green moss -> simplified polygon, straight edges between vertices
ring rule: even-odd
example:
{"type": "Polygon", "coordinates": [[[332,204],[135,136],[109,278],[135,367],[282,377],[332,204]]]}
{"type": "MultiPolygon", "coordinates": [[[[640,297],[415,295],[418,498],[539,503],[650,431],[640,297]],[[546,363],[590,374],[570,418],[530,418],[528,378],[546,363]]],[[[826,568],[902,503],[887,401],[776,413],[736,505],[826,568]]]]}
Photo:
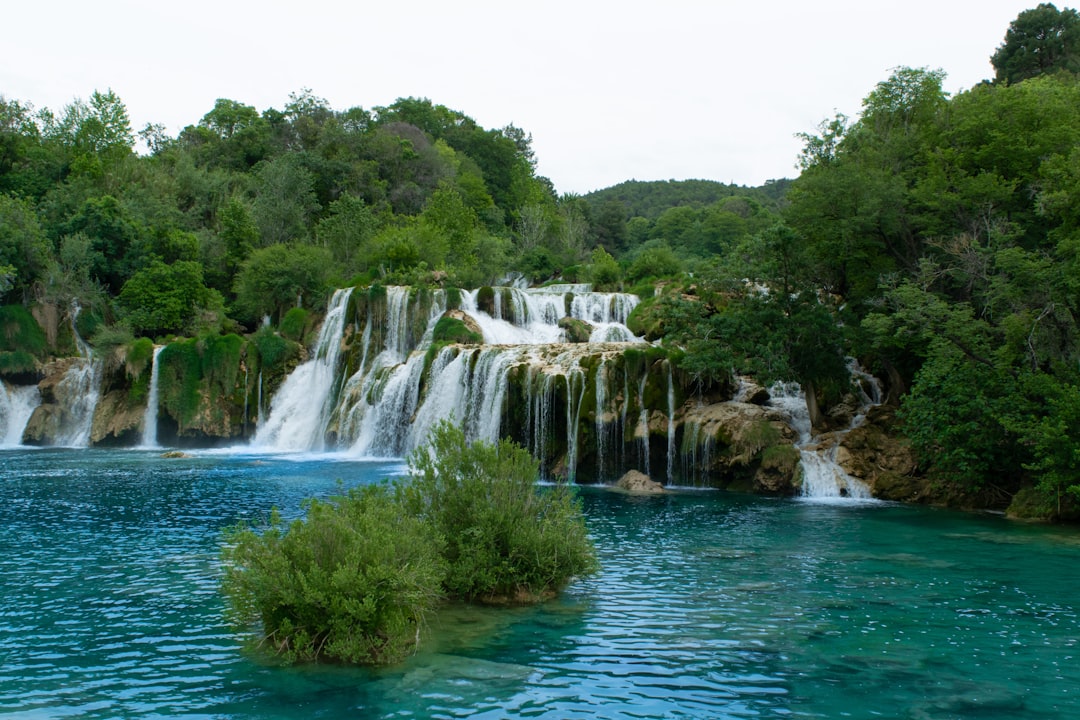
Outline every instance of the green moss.
{"type": "Polygon", "coordinates": [[[47,343],[45,334],[31,313],[24,307],[20,305],[0,306],[0,350],[4,350],[41,357],[46,349],[47,343]]]}
{"type": "Polygon", "coordinates": [[[467,344],[478,344],[483,342],[483,335],[470,330],[462,320],[444,315],[437,322],[433,330],[432,342],[446,344],[450,343],[467,344]]]}
{"type": "Polygon", "coordinates": [[[454,287],[446,288],[446,301],[447,309],[460,309],[462,301],[461,289],[454,287]]]}
{"type": "Polygon", "coordinates": [[[479,310],[494,316],[494,289],[489,286],[484,286],[478,289],[476,303],[479,310]]]}
{"type": "Polygon", "coordinates": [[[193,421],[198,413],[200,404],[201,362],[196,339],[188,339],[174,342],[167,345],[158,356],[159,368],[159,400],[162,410],[175,419],[182,429],[193,421]]]}
{"type": "Polygon", "coordinates": [[[36,368],[35,360],[34,356],[27,352],[19,351],[6,351],[0,353],[0,375],[16,375],[22,373],[27,373],[34,372],[36,368]]]}
{"type": "Polygon", "coordinates": [[[144,337],[133,341],[127,346],[125,353],[125,369],[129,378],[136,379],[140,378],[144,372],[150,368],[154,349],[153,340],[144,337]]]}

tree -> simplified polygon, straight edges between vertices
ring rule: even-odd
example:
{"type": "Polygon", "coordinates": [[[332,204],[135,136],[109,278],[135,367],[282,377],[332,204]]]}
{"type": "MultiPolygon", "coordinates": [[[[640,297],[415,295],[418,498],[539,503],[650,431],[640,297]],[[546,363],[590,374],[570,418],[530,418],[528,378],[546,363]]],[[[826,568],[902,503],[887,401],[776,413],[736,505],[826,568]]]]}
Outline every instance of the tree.
{"type": "Polygon", "coordinates": [[[327,278],[333,263],[332,256],[325,248],[292,244],[277,244],[255,250],[242,265],[235,281],[235,308],[240,318],[250,322],[257,321],[265,315],[274,314],[282,316],[287,308],[302,304],[304,298],[308,298],[309,306],[313,298],[321,299],[326,289],[327,278]]]}
{"type": "Polygon", "coordinates": [[[17,289],[26,291],[38,280],[42,277],[50,260],[49,244],[31,207],[23,201],[0,194],[0,266],[8,269],[8,287],[4,290],[17,289]]]}
{"type": "Polygon", "coordinates": [[[222,299],[216,291],[208,289],[203,282],[202,266],[198,262],[185,260],[167,264],[156,259],[147,267],[136,272],[124,285],[117,300],[133,332],[149,336],[159,336],[196,329],[200,314],[207,311],[220,314],[223,308],[222,299]]]}
{"type": "Polygon", "coordinates": [[[1008,28],[1004,41],[990,59],[996,71],[996,82],[1012,84],[1043,74],[1064,70],[1074,73],[1080,71],[1080,16],[1075,9],[1066,8],[1060,11],[1051,3],[1041,3],[1035,8],[1021,12],[1008,28]]]}

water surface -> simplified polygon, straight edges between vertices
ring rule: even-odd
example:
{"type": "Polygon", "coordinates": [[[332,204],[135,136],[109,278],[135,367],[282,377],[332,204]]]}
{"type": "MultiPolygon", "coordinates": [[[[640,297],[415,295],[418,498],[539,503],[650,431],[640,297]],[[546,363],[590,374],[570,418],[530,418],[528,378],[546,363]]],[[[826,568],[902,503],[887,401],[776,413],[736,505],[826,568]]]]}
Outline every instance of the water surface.
{"type": "Polygon", "coordinates": [[[1079,534],[1074,530],[1012,523],[996,517],[881,504],[825,504],[700,492],[641,499],[588,488],[581,494],[604,569],[541,607],[494,610],[452,607],[435,617],[421,651],[400,666],[379,670],[319,666],[286,668],[260,663],[242,651],[244,636],[227,623],[218,587],[220,530],[241,518],[263,517],[273,505],[296,516],[304,498],[402,473],[400,462],[356,462],[317,456],[291,457],[217,454],[168,461],[146,451],[42,450],[0,451],[0,713],[30,717],[355,718],[747,718],[1070,718],[1080,716],[1079,534]]]}

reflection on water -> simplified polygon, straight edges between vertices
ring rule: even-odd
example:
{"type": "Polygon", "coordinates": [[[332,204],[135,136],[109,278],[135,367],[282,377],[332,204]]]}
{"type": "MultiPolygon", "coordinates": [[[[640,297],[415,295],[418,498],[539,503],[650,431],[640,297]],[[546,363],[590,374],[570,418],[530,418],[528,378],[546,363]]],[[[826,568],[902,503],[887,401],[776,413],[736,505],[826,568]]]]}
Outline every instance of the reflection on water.
{"type": "Polygon", "coordinates": [[[1060,718],[1080,715],[1076,570],[1080,549],[1074,530],[1010,524],[999,518],[888,505],[823,505],[700,492],[642,498],[587,489],[581,494],[604,569],[543,606],[507,609],[450,607],[432,619],[422,650],[399,667],[375,670],[325,666],[285,668],[259,662],[241,652],[244,636],[226,623],[217,586],[220,530],[238,519],[264,516],[275,505],[296,516],[303,498],[402,472],[400,462],[360,463],[319,456],[285,458],[212,454],[171,461],[138,451],[40,450],[0,453],[0,712],[37,717],[219,717],[264,718],[356,717],[741,718],[747,717],[1060,718]]]}

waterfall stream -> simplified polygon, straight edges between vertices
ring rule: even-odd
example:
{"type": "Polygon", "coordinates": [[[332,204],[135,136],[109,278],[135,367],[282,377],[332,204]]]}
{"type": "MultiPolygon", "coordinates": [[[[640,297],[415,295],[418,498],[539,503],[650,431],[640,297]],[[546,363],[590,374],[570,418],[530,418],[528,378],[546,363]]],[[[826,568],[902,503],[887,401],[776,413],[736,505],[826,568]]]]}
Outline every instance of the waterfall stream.
{"type": "Polygon", "coordinates": [[[301,451],[322,449],[327,420],[334,401],[332,392],[342,340],[347,304],[353,288],[336,290],[328,305],[327,313],[310,359],[296,368],[288,377],[272,399],[268,417],[260,425],[252,442],[253,446],[278,451],[301,451]]]}
{"type": "Polygon", "coordinates": [[[880,403],[881,394],[876,379],[861,370],[853,360],[848,363],[852,375],[863,382],[856,383],[860,388],[861,406],[848,427],[825,438],[820,436],[814,436],[804,393],[797,383],[777,383],[768,390],[771,397],[770,404],[786,411],[790,418],[790,424],[800,437],[795,447],[800,451],[800,462],[802,473],[802,497],[813,499],[841,498],[872,499],[871,488],[860,480],[847,474],[836,461],[839,444],[845,434],[862,423],[869,408],[880,403]],[[865,391],[864,385],[871,387],[871,394],[865,391]]]}
{"type": "Polygon", "coordinates": [[[72,306],[71,325],[73,335],[80,357],[77,362],[73,363],[55,388],[55,395],[61,406],[59,429],[54,441],[56,445],[70,447],[85,447],[89,445],[94,414],[100,395],[100,381],[98,369],[98,361],[93,358],[92,350],[78,332],[77,319],[82,309],[76,301],[72,306]]]}
{"type": "Polygon", "coordinates": [[[158,356],[165,346],[154,346],[151,362],[151,371],[147,401],[147,405],[143,421],[143,432],[141,446],[147,448],[158,448],[157,435],[159,400],[158,381],[160,368],[158,361],[158,356]]]}
{"type": "Polygon", "coordinates": [[[0,382],[0,447],[16,447],[21,445],[24,430],[31,416],[42,400],[37,385],[26,386],[8,387],[6,383],[0,382]]]}

